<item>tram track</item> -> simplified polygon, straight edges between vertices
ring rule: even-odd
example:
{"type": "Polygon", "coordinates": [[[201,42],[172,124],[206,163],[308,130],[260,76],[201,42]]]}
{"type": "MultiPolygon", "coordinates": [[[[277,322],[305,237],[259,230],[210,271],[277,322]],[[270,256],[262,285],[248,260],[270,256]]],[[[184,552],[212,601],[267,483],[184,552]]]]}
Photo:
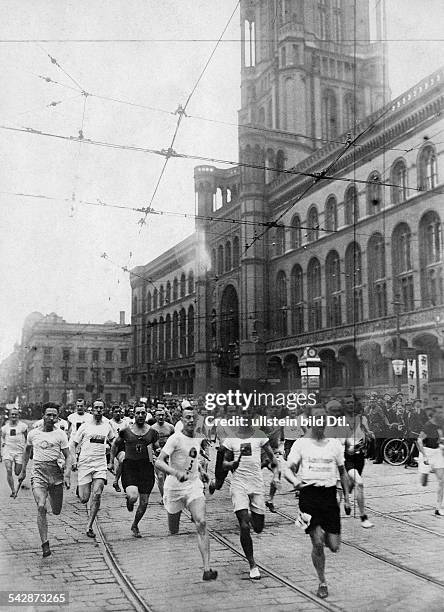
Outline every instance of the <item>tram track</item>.
{"type": "Polygon", "coordinates": [[[380,516],[411,527],[425,532],[436,536],[442,538],[444,537],[444,534],[425,527],[398,517],[393,516],[393,515],[376,510],[366,505],[366,509],[377,516],[380,516]]]}
{"type": "MultiPolygon", "coordinates": [[[[341,537],[341,543],[344,545],[359,551],[392,567],[413,575],[417,578],[433,584],[439,588],[444,589],[444,581],[438,580],[430,576],[396,561],[392,560],[385,556],[367,549],[364,547],[341,537]]],[[[275,513],[284,518],[294,523],[297,517],[277,509],[276,508],[275,513]]],[[[420,527],[400,519],[399,520],[411,526],[420,527]]],[[[423,528],[427,531],[435,535],[437,532],[423,528]]],[[[386,516],[382,513],[383,516],[386,516]]]]}
{"type": "MultiPolygon", "coordinates": [[[[307,589],[297,585],[268,566],[257,560],[256,555],[255,557],[256,565],[262,572],[280,583],[294,592],[315,604],[321,609],[333,612],[344,612],[345,609],[338,606],[324,599],[321,599],[307,589]]],[[[208,528],[208,531],[211,538],[224,546],[241,558],[246,561],[245,555],[229,540],[220,532],[212,528],[208,528]]],[[[187,512],[183,513],[191,520],[191,515],[187,512]]]]}

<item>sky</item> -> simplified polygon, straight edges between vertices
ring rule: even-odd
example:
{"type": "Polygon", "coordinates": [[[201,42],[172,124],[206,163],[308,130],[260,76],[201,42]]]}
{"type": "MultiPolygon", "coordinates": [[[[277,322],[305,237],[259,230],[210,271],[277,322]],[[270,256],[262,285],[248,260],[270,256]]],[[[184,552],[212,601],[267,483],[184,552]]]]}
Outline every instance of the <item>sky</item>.
{"type": "MultiPolygon", "coordinates": [[[[118,319],[120,309],[130,313],[129,274],[122,269],[146,263],[194,231],[192,219],[149,214],[146,226],[138,225],[142,213],[79,203],[84,201],[140,208],[152,203],[153,209],[193,214],[195,204],[193,170],[199,161],[170,158],[154,199],[153,194],[164,161],[162,157],[143,152],[105,148],[0,128],[0,282],[3,290],[0,302],[0,359],[6,357],[19,339],[24,319],[32,311],[55,312],[70,322],[103,322],[118,319]],[[12,194],[33,194],[53,199],[45,199],[12,194]]],[[[85,139],[156,149],[168,149],[177,122],[176,108],[185,102],[236,5],[236,0],[20,0],[2,0],[0,28],[0,126],[24,127],[66,136],[77,136],[81,128],[85,139]],[[127,104],[103,99],[98,95],[132,103],[127,104]],[[37,75],[48,77],[60,84],[48,83],[37,75]]],[[[240,103],[240,15],[236,12],[191,100],[180,127],[175,145],[176,151],[237,161],[237,113],[240,103]],[[195,116],[235,124],[229,125],[200,120],[195,116]]],[[[389,78],[393,98],[444,63],[442,37],[444,25],[444,2],[440,0],[386,0],[389,78]]],[[[371,6],[383,0],[369,0],[371,6]]]]}

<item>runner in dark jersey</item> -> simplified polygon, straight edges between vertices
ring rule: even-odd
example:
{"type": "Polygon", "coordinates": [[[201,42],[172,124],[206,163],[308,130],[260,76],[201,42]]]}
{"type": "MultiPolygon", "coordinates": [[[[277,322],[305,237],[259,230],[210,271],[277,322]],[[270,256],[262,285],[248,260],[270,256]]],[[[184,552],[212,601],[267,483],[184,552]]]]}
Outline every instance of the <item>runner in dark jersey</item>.
{"type": "Polygon", "coordinates": [[[111,472],[114,467],[114,460],[118,447],[118,439],[123,440],[125,445],[125,458],[122,471],[122,483],[126,496],[126,503],[128,511],[132,512],[138,499],[139,503],[131,528],[133,535],[137,538],[141,537],[138,525],[146,511],[150,494],[154,484],[153,447],[157,448],[158,433],[152,429],[146,422],[146,410],[144,406],[138,406],[135,410],[135,423],[121,430],[118,437],[114,442],[112,447],[109,468],[111,472]]]}

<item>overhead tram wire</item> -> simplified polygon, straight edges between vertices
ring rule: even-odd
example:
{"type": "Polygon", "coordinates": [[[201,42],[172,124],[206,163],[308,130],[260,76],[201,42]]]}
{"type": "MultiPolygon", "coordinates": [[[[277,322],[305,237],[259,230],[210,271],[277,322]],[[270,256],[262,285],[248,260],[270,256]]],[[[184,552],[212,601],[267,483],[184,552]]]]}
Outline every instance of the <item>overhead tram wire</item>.
{"type": "MultiPolygon", "coordinates": [[[[73,142],[82,142],[88,145],[127,151],[132,151],[163,156],[194,160],[240,167],[246,167],[272,171],[278,174],[283,174],[316,178],[324,180],[332,180],[350,183],[365,184],[370,184],[371,181],[360,179],[356,179],[326,175],[322,172],[307,172],[290,169],[284,169],[257,164],[248,163],[236,161],[177,152],[154,149],[132,145],[126,145],[95,140],[85,138],[81,139],[75,136],[69,136],[47,132],[29,127],[21,127],[19,128],[7,125],[0,125],[0,129],[16,132],[53,138],[73,142]]],[[[417,187],[411,187],[407,186],[406,190],[422,192],[423,190],[417,187]]],[[[398,187],[400,186],[392,183],[379,183],[383,186],[392,187],[398,187]]]]}
{"type": "Polygon", "coordinates": [[[172,155],[173,149],[180,127],[183,117],[186,116],[186,110],[214,55],[240,4],[240,0],[237,0],[235,7],[228,20],[207,61],[187,98],[183,107],[179,104],[177,111],[178,117],[174,133],[168,150],[166,151],[164,163],[157,181],[145,214],[139,221],[138,224],[140,225],[139,236],[143,227],[146,223],[148,212],[151,207],[158,190],[166,169],[169,160],[172,155]]]}
{"type": "MultiPolygon", "coordinates": [[[[218,39],[210,38],[128,38],[127,39],[121,38],[72,38],[26,39],[17,38],[13,39],[0,39],[0,44],[20,44],[41,43],[45,44],[52,43],[76,43],[80,44],[84,43],[101,44],[130,43],[184,43],[205,43],[216,42],[218,39]]],[[[398,42],[402,43],[409,42],[415,43],[436,42],[444,42],[444,38],[423,38],[419,39],[415,38],[384,38],[383,41],[388,42],[398,42]]],[[[228,38],[221,41],[225,43],[237,43],[242,41],[242,39],[236,38],[228,38]]],[[[370,43],[369,38],[357,39],[357,42],[370,43]]],[[[351,43],[356,39],[350,39],[344,38],[340,40],[344,43],[348,42],[351,43]]],[[[337,43],[337,39],[328,39],[326,38],[322,41],[327,42],[337,43]]],[[[262,38],[263,42],[274,42],[274,39],[270,39],[262,38]]]]}

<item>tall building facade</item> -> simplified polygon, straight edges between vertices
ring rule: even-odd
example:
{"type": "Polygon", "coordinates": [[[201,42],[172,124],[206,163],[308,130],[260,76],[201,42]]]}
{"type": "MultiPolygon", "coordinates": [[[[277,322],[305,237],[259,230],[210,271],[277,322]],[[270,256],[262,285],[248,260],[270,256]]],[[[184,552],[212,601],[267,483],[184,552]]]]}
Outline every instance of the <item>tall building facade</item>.
{"type": "Polygon", "coordinates": [[[101,324],[69,323],[55,313],[44,316],[35,311],[26,318],[22,333],[21,356],[22,369],[21,392],[21,402],[27,404],[44,403],[50,401],[66,404],[73,403],[79,396],[88,400],[98,397],[104,399],[106,404],[110,405],[114,402],[126,402],[130,399],[131,389],[129,374],[130,361],[131,327],[125,324],[123,311],[119,324],[111,321],[101,324]]]}
{"type": "MultiPolygon", "coordinates": [[[[312,2],[243,0],[240,7],[242,40],[241,75],[242,107],[239,114],[239,167],[226,170],[200,165],[195,170],[197,213],[195,234],[177,247],[194,244],[195,300],[193,330],[194,391],[198,393],[243,385],[257,389],[271,383],[276,388],[293,390],[301,387],[299,360],[306,346],[315,346],[322,361],[321,385],[334,394],[352,386],[358,390],[393,389],[400,384],[412,395],[439,393],[444,381],[443,249],[442,234],[442,146],[436,136],[443,129],[444,71],[438,70],[392,101],[387,84],[382,14],[370,15],[367,3],[342,0],[312,2]],[[399,356],[407,366],[398,380],[392,370],[392,360],[399,356]]],[[[145,325],[151,325],[154,316],[167,317],[171,307],[164,303],[155,310],[145,312],[145,325]]],[[[142,371],[153,365],[153,338],[145,334],[146,348],[142,371]]],[[[168,261],[168,253],[142,268],[145,277],[168,261]]],[[[140,294],[133,279],[133,299],[140,294]]],[[[168,273],[175,275],[174,263],[168,273]]]]}

